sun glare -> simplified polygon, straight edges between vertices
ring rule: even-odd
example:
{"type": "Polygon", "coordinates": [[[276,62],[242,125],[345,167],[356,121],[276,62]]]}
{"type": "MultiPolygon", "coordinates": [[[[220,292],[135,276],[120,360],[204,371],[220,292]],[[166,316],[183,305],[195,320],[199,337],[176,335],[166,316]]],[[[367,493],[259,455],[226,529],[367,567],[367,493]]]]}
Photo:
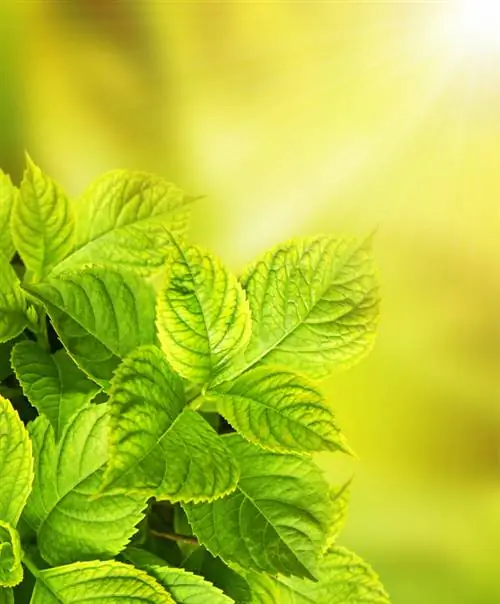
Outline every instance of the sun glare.
{"type": "Polygon", "coordinates": [[[474,54],[485,55],[500,54],[500,0],[460,0],[456,6],[448,5],[447,9],[451,11],[446,19],[448,32],[450,36],[450,41],[461,54],[469,55],[474,54]]]}

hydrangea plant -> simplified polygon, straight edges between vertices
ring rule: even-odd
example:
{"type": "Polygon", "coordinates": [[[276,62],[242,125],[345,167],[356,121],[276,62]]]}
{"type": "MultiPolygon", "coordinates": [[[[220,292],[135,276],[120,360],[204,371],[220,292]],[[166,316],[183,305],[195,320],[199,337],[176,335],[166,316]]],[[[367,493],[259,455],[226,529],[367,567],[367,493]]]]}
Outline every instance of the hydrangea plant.
{"type": "Polygon", "coordinates": [[[374,340],[379,309],[370,238],[310,237],[279,244],[252,263],[239,278],[231,274],[217,257],[185,239],[193,198],[159,176],[117,169],[99,178],[75,201],[29,159],[19,189],[1,172],[0,176],[0,604],[27,602],[34,604],[173,604],[388,604],[388,598],[375,573],[359,557],[336,543],[348,503],[349,485],[330,486],[315,461],[316,452],[351,453],[318,382],[339,368],[347,368],[367,354],[374,340]]]}

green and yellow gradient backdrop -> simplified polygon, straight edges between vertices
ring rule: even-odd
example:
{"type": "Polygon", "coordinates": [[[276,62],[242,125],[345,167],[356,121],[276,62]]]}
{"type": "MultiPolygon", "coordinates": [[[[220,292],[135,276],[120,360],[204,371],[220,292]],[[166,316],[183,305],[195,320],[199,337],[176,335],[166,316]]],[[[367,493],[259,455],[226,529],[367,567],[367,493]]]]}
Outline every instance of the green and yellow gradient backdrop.
{"type": "Polygon", "coordinates": [[[0,10],[0,165],[19,180],[26,148],[38,164],[76,196],[97,174],[116,166],[159,172],[191,192],[208,196],[196,208],[192,239],[215,250],[235,271],[271,244],[295,236],[318,232],[365,233],[378,227],[375,249],[382,283],[382,319],[376,348],[368,360],[323,384],[359,461],[323,458],[324,467],[335,482],[355,474],[349,522],[341,541],[368,559],[380,573],[396,604],[499,604],[500,590],[500,54],[481,40],[464,40],[465,30],[452,31],[459,2],[261,2],[191,2],[104,0],[22,1],[3,0],[0,10]]]}

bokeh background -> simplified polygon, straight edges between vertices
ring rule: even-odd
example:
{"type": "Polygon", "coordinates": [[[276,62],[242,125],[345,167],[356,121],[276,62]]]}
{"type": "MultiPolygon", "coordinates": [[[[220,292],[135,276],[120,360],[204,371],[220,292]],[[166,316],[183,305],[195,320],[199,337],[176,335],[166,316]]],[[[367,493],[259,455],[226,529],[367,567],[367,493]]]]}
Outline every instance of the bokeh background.
{"type": "Polygon", "coordinates": [[[279,2],[197,2],[82,0],[4,2],[0,3],[0,166],[19,181],[26,148],[40,166],[75,196],[99,173],[118,166],[162,173],[193,194],[206,194],[195,210],[192,239],[213,249],[235,270],[272,244],[293,236],[319,232],[363,234],[378,226],[375,251],[382,281],[383,313],[378,341],[372,356],[352,370],[335,376],[324,385],[359,461],[324,457],[321,461],[334,483],[355,474],[349,521],[341,541],[367,558],[381,574],[395,604],[496,604],[500,603],[500,48],[490,44],[493,13],[475,23],[457,17],[460,2],[279,2]]]}

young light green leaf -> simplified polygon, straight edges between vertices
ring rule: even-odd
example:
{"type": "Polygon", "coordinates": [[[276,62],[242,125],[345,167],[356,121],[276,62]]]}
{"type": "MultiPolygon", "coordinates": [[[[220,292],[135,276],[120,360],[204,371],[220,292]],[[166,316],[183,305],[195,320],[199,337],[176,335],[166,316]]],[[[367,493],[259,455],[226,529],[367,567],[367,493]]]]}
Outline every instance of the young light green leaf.
{"type": "Polygon", "coordinates": [[[214,555],[220,556],[226,563],[235,563],[247,569],[274,574],[278,573],[314,578],[320,556],[326,545],[332,506],[328,493],[328,486],[319,470],[310,459],[288,454],[282,454],[266,451],[246,441],[237,435],[233,434],[224,438],[240,465],[241,475],[236,491],[222,499],[213,502],[200,504],[183,504],[193,531],[203,545],[214,555]]]}
{"type": "Polygon", "coordinates": [[[27,325],[26,308],[26,303],[25,298],[20,286],[19,280],[14,270],[5,257],[0,252],[0,343],[6,342],[18,336],[24,329],[27,325]]]}
{"type": "Polygon", "coordinates": [[[210,403],[215,403],[220,414],[224,416],[229,423],[248,440],[266,448],[286,452],[349,451],[344,439],[337,426],[332,412],[315,386],[307,379],[284,370],[263,367],[250,370],[225,387],[208,391],[204,398],[210,403]]]}
{"type": "Polygon", "coordinates": [[[321,564],[318,582],[314,583],[309,581],[292,578],[279,577],[277,581],[280,587],[280,604],[390,604],[389,599],[378,577],[370,567],[356,555],[342,547],[332,547],[327,552],[321,564]]]}
{"type": "Polygon", "coordinates": [[[23,516],[31,527],[37,532],[37,541],[41,556],[52,565],[56,565],[81,560],[112,557],[121,551],[135,532],[137,523],[142,519],[147,498],[138,495],[128,494],[116,495],[102,490],[102,475],[109,456],[107,440],[108,430],[108,404],[94,405],[90,404],[80,410],[71,418],[58,443],[55,442],[53,429],[46,416],[40,416],[30,427],[36,461],[34,486],[23,516]]]}
{"type": "Polygon", "coordinates": [[[0,587],[0,604],[14,604],[14,594],[12,589],[10,588],[4,588],[0,587]]]}
{"type": "Polygon", "coordinates": [[[251,317],[245,295],[239,283],[223,266],[218,259],[194,246],[183,247],[173,240],[174,251],[171,255],[167,269],[167,280],[158,297],[157,322],[160,342],[169,362],[178,373],[192,382],[201,384],[209,381],[214,374],[224,368],[233,357],[247,345],[251,330],[251,317]]]}
{"type": "Polygon", "coordinates": [[[19,194],[19,190],[13,185],[9,176],[0,170],[0,251],[9,263],[14,254],[15,250],[11,235],[10,224],[11,215],[13,206],[19,194]]]}
{"type": "Polygon", "coordinates": [[[26,281],[39,281],[45,278],[52,268],[64,259],[72,250],[74,239],[74,219],[71,205],[61,188],[38,168],[28,157],[27,166],[20,189],[20,194],[17,199],[12,212],[11,223],[12,235],[15,245],[27,269],[26,281]]]}
{"type": "Polygon", "coordinates": [[[20,583],[23,578],[23,571],[21,562],[22,554],[20,538],[18,532],[8,523],[0,521],[0,587],[12,587],[20,583]]]}
{"type": "Polygon", "coordinates": [[[119,366],[113,379],[110,394],[111,421],[110,428],[111,456],[104,483],[118,489],[143,491],[158,498],[173,501],[205,501],[224,495],[235,488],[238,477],[238,469],[235,460],[222,439],[197,412],[185,407],[182,379],[173,372],[159,348],[151,346],[137,349],[119,366]]]}
{"type": "Polygon", "coordinates": [[[0,396],[0,519],[15,528],[28,498],[33,483],[33,463],[31,442],[27,432],[17,413],[12,406],[9,401],[0,396]]]}
{"type": "Polygon", "coordinates": [[[170,246],[170,232],[181,235],[186,231],[190,213],[191,199],[175,186],[159,176],[134,171],[114,170],[98,178],[83,195],[76,206],[77,216],[77,238],[74,252],[56,268],[55,273],[89,263],[98,263],[118,269],[125,268],[134,270],[142,274],[149,274],[162,267],[168,255],[170,246]]]}
{"type": "Polygon", "coordinates": [[[36,586],[32,597],[31,604],[118,604],[176,604],[167,592],[152,578],[148,574],[129,565],[114,561],[89,561],[43,570],[36,572],[36,586]]]}
{"type": "Polygon", "coordinates": [[[205,578],[180,568],[169,567],[160,559],[146,551],[134,548],[126,548],[125,558],[139,568],[146,571],[161,585],[169,592],[176,604],[235,604],[234,600],[230,598],[205,578]]]}
{"type": "Polygon", "coordinates": [[[253,320],[251,341],[245,353],[246,360],[239,372],[258,363],[280,365],[315,378],[323,378],[333,370],[348,367],[364,356],[371,349],[377,324],[378,312],[377,282],[372,262],[370,240],[365,240],[316,237],[286,243],[268,252],[248,269],[242,280],[247,293],[253,320]]]}
{"type": "Polygon", "coordinates": [[[141,277],[129,271],[119,271],[109,268],[92,266],[65,273],[41,283],[27,287],[28,291],[44,304],[58,334],[70,355],[75,359],[79,366],[100,384],[106,387],[121,359],[139,345],[156,343],[155,322],[155,296],[152,287],[141,277]]]}
{"type": "Polygon", "coordinates": [[[100,389],[95,382],[88,379],[64,350],[60,350],[53,354],[41,349],[39,345],[31,340],[17,343],[13,350],[11,360],[12,366],[27,398],[40,414],[45,414],[54,428],[56,439],[60,436],[70,417],[94,397],[100,389]]]}

